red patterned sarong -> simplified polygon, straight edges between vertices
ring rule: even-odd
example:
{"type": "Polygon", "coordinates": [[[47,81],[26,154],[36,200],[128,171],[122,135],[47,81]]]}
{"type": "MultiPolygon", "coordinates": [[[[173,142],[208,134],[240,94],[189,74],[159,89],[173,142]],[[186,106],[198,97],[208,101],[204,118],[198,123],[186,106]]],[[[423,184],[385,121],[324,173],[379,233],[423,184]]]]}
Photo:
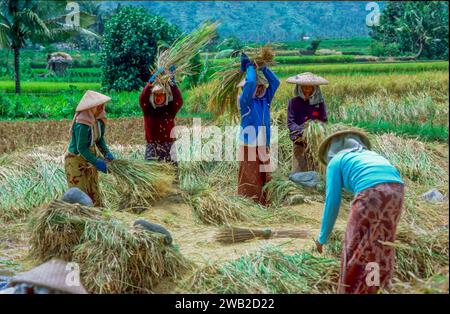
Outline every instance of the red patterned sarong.
{"type": "Polygon", "coordinates": [[[258,147],[241,146],[239,153],[239,162],[238,185],[238,194],[250,198],[263,205],[267,205],[268,202],[266,193],[263,189],[264,185],[271,180],[270,172],[264,172],[264,165],[268,165],[270,163],[268,154],[270,153],[265,148],[260,150],[258,155],[258,147]],[[263,150],[266,152],[261,154],[263,150]],[[262,154],[264,158],[260,158],[262,154]]]}
{"type": "Polygon", "coordinates": [[[397,226],[401,213],[404,195],[404,185],[397,183],[385,183],[362,191],[355,196],[351,204],[351,210],[346,231],[342,254],[340,279],[338,293],[362,294],[377,293],[379,289],[388,287],[393,274],[395,259],[395,249],[391,246],[385,245],[381,242],[394,242],[397,226]]]}

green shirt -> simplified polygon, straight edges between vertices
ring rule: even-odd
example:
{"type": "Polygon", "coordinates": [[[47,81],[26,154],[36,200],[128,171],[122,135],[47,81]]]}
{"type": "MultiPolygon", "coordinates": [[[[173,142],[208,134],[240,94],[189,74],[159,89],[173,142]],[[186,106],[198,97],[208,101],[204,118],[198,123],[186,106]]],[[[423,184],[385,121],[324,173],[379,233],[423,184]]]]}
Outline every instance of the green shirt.
{"type": "MultiPolygon", "coordinates": [[[[98,159],[89,149],[92,143],[92,128],[87,125],[79,123],[74,123],[72,130],[72,134],[71,139],[69,146],[68,151],[77,155],[81,155],[89,162],[93,165],[95,165],[98,159]]],[[[104,138],[105,128],[105,124],[100,120],[96,120],[99,125],[100,135],[98,140],[94,144],[99,148],[100,152],[105,156],[110,152],[104,138]]]]}

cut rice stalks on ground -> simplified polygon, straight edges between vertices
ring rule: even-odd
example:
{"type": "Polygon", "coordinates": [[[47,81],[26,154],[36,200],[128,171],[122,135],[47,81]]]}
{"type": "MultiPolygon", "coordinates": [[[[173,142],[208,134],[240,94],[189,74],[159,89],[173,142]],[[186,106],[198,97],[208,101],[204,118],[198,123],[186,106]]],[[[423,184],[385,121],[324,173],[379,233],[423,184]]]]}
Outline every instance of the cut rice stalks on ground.
{"type": "Polygon", "coordinates": [[[153,202],[166,196],[172,189],[172,184],[175,178],[175,171],[173,165],[167,163],[155,162],[140,160],[115,160],[108,164],[108,169],[116,179],[117,183],[116,187],[118,194],[121,198],[118,205],[119,210],[126,209],[137,209],[138,212],[143,208],[151,206],[153,202]]]}
{"type": "Polygon", "coordinates": [[[307,203],[318,202],[316,201],[323,202],[323,197],[321,193],[323,189],[320,185],[316,188],[309,188],[303,187],[286,178],[288,176],[280,172],[274,172],[271,179],[264,187],[264,191],[266,191],[271,206],[277,208],[283,205],[295,205],[307,203]]]}
{"type": "Polygon", "coordinates": [[[248,254],[236,260],[208,266],[195,272],[190,281],[190,291],[198,293],[240,293],[244,294],[265,293],[332,293],[336,291],[339,271],[339,261],[332,258],[317,257],[304,251],[287,254],[275,247],[266,247],[255,253],[248,254]]]}
{"type": "Polygon", "coordinates": [[[268,228],[266,229],[254,229],[234,227],[225,227],[217,233],[215,238],[218,242],[226,244],[238,243],[256,239],[286,238],[300,238],[304,239],[310,236],[308,230],[272,230],[268,228]]]}
{"type": "Polygon", "coordinates": [[[139,228],[131,228],[119,221],[111,219],[107,221],[88,221],[81,239],[81,244],[75,248],[73,259],[80,263],[81,275],[84,285],[90,293],[150,293],[158,283],[165,278],[176,278],[193,266],[174,247],[165,245],[163,235],[146,231],[139,228]]]}
{"type": "Polygon", "coordinates": [[[413,181],[424,184],[433,185],[444,179],[445,171],[437,165],[439,159],[434,152],[426,147],[424,143],[414,139],[409,139],[400,137],[393,134],[384,134],[375,137],[373,142],[374,150],[386,157],[398,169],[402,175],[407,177],[413,181]]]}
{"type": "MultiPolygon", "coordinates": [[[[208,111],[213,113],[216,118],[226,113],[230,114],[231,118],[236,118],[238,111],[237,98],[238,100],[239,88],[236,86],[245,78],[245,73],[240,71],[240,63],[233,61],[224,65],[220,65],[210,79],[217,81],[217,85],[213,89],[211,96],[208,102],[208,111]]],[[[274,50],[269,46],[262,46],[264,47],[247,49],[244,52],[248,54],[249,58],[254,62],[258,69],[267,66],[271,66],[275,64],[274,59],[274,50]]],[[[263,75],[262,73],[258,72],[257,75],[263,75]]]]}
{"type": "Polygon", "coordinates": [[[31,239],[30,237],[31,250],[30,252],[32,256],[42,262],[55,257],[67,260],[71,260],[73,248],[79,243],[84,230],[86,221],[93,219],[94,221],[102,218],[102,212],[96,208],[82,206],[78,204],[71,204],[61,201],[53,201],[48,206],[44,206],[30,219],[31,239]]]}
{"type": "MultiPolygon", "coordinates": [[[[185,77],[197,73],[201,69],[197,69],[191,61],[211,40],[217,36],[216,30],[220,23],[207,21],[194,30],[189,34],[183,36],[177,40],[168,48],[160,47],[159,46],[156,64],[152,72],[155,72],[157,69],[162,68],[169,70],[170,66],[175,65],[176,67],[176,76],[180,81],[185,77]]],[[[170,75],[167,73],[163,73],[158,75],[155,82],[163,87],[167,90],[169,89],[170,75]]]]}
{"type": "Polygon", "coordinates": [[[215,191],[210,188],[206,188],[194,195],[189,197],[188,201],[199,220],[206,224],[213,225],[231,224],[232,222],[248,220],[251,216],[256,214],[257,206],[254,202],[243,197],[231,195],[232,196],[226,195],[218,191],[215,191]]]}
{"type": "Polygon", "coordinates": [[[409,282],[400,281],[398,278],[394,278],[392,288],[385,293],[406,294],[449,294],[449,271],[448,267],[443,269],[429,278],[425,279],[415,278],[409,282]]]}

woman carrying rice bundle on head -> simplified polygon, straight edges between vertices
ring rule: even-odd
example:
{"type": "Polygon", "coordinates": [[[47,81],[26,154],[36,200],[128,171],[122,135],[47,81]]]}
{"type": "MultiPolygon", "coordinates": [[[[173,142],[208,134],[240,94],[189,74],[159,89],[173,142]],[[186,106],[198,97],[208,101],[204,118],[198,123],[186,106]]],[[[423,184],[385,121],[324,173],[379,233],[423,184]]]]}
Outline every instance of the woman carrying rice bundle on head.
{"type": "Polygon", "coordinates": [[[263,191],[263,186],[270,181],[270,160],[269,156],[270,138],[270,104],[280,83],[278,79],[273,72],[266,67],[260,69],[264,77],[257,73],[254,63],[244,54],[241,55],[241,71],[246,73],[245,80],[240,83],[237,87],[242,87],[242,92],[239,97],[238,101],[240,110],[241,122],[238,185],[238,193],[264,205],[267,203],[266,195],[263,191]]]}
{"type": "Polygon", "coordinates": [[[320,146],[318,156],[321,162],[328,165],[326,171],[326,195],[321,230],[316,243],[318,251],[322,253],[322,247],[328,240],[338,215],[341,199],[341,193],[342,187],[355,195],[351,203],[347,227],[342,251],[339,287],[339,293],[354,293],[359,294],[376,293],[382,288],[388,288],[394,269],[395,251],[394,247],[383,244],[387,242],[395,242],[396,230],[400,218],[404,196],[404,184],[398,171],[388,160],[371,150],[370,141],[364,133],[351,130],[335,132],[325,139],[320,146]]]}
{"type": "Polygon", "coordinates": [[[156,77],[163,72],[168,70],[161,68],[156,71],[142,91],[139,100],[140,106],[143,112],[144,120],[145,135],[147,144],[145,154],[145,159],[176,163],[176,158],[175,151],[172,147],[175,139],[171,135],[172,130],[175,126],[175,118],[183,103],[182,95],[177,86],[174,75],[175,66],[171,66],[169,72],[171,76],[171,80],[167,86],[163,86],[159,84],[155,84],[156,77]]]}
{"type": "Polygon", "coordinates": [[[106,121],[105,105],[111,98],[100,93],[88,90],[84,95],[76,109],[70,130],[70,135],[71,139],[65,159],[65,171],[69,188],[76,187],[87,194],[93,200],[94,206],[101,207],[103,204],[99,191],[98,180],[98,170],[107,173],[107,166],[105,160],[98,157],[98,149],[107,161],[112,161],[114,158],[107,145],[104,138],[106,121]]]}
{"type": "Polygon", "coordinates": [[[305,151],[307,144],[302,136],[304,129],[304,123],[310,120],[318,120],[323,122],[327,122],[327,116],[325,103],[320,89],[320,85],[325,85],[329,82],[321,77],[308,72],[307,72],[286,79],[287,83],[295,84],[294,95],[296,96],[289,101],[287,123],[290,133],[290,138],[293,142],[292,172],[304,172],[311,170],[307,162],[305,155],[305,151]]]}

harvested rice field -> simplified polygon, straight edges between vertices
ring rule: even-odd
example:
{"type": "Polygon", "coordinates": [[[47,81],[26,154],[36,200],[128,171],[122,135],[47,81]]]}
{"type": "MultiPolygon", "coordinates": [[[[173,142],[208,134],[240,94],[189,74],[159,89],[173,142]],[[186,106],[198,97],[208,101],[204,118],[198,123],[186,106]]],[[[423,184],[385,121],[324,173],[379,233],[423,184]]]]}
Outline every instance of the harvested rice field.
{"type": "MultiPolygon", "coordinates": [[[[93,293],[336,293],[338,279],[341,243],[346,224],[351,196],[345,194],[332,238],[322,254],[317,253],[313,239],[319,232],[323,210],[324,196],[323,182],[316,190],[306,190],[287,180],[291,162],[291,145],[286,132],[280,131],[277,141],[279,146],[279,166],[267,188],[273,205],[265,207],[236,196],[238,162],[179,162],[178,179],[170,187],[159,177],[170,176],[171,169],[164,167],[148,168],[156,179],[152,182],[153,196],[135,212],[131,206],[120,207],[124,200],[125,188],[118,186],[113,174],[100,174],[100,185],[104,194],[106,208],[97,210],[78,208],[59,207],[54,203],[66,190],[63,157],[66,147],[64,133],[52,143],[37,143],[28,148],[10,149],[0,156],[0,219],[2,226],[0,237],[0,275],[9,275],[32,268],[52,256],[66,256],[69,260],[79,262],[84,285],[93,293]],[[218,233],[226,230],[227,226],[246,228],[263,233],[266,228],[275,231],[293,230],[303,234],[302,238],[288,237],[263,237],[225,245],[217,240],[218,233]],[[157,236],[150,236],[132,225],[138,218],[164,226],[171,234],[173,242],[168,246],[157,236]],[[105,262],[115,266],[105,267],[105,262]]],[[[397,258],[393,289],[383,293],[448,293],[448,143],[415,139],[388,133],[381,134],[371,133],[371,139],[375,150],[387,156],[401,172],[406,182],[406,197],[396,242],[397,258]],[[446,197],[442,202],[423,201],[420,195],[435,187],[446,197]]],[[[110,148],[119,159],[143,160],[144,146],[135,139],[130,143],[123,129],[138,133],[142,126],[137,118],[110,120],[110,148]]],[[[31,122],[29,138],[37,138],[37,133],[46,122],[31,122]]],[[[64,130],[69,121],[49,122],[64,130]]],[[[178,120],[180,125],[190,121],[178,120]]]]}
{"type": "MultiPolygon", "coordinates": [[[[49,80],[44,76],[26,76],[22,95],[13,94],[13,81],[8,77],[0,80],[0,259],[0,280],[30,269],[54,257],[78,264],[82,283],[89,293],[240,293],[333,294],[338,290],[342,245],[349,215],[352,196],[344,191],[338,217],[330,240],[319,254],[315,241],[320,230],[325,201],[326,169],[317,159],[318,147],[325,137],[335,131],[350,128],[366,132],[372,144],[372,150],[385,157],[398,169],[405,183],[405,199],[395,242],[382,243],[387,249],[396,248],[396,263],[391,288],[380,293],[448,293],[449,249],[448,60],[399,62],[372,61],[340,63],[354,58],[350,56],[321,56],[299,57],[293,49],[284,57],[279,50],[253,48],[245,51],[261,65],[269,65],[281,82],[271,104],[272,159],[276,167],[264,189],[271,205],[263,206],[237,195],[239,164],[233,156],[239,127],[239,110],[235,102],[239,90],[234,87],[244,76],[238,70],[238,59],[214,59],[203,81],[191,87],[180,82],[183,104],[174,122],[189,136],[181,136],[177,154],[181,157],[192,156],[192,161],[179,160],[177,167],[165,163],[144,162],[145,144],[144,123],[139,103],[140,90],[107,92],[112,99],[106,108],[108,118],[105,139],[116,160],[108,164],[110,174],[99,173],[99,184],[103,207],[95,208],[65,203],[60,200],[67,188],[64,163],[73,111],[87,89],[100,89],[100,67],[70,69],[71,77],[49,80]],[[308,146],[305,152],[307,161],[317,172],[319,182],[315,188],[302,187],[289,179],[292,161],[292,144],[287,126],[287,104],[293,96],[293,85],[286,84],[286,77],[310,70],[326,78],[330,84],[322,87],[329,123],[306,122],[303,134],[308,146]],[[169,233],[142,231],[143,221],[163,226],[169,233]],[[431,191],[438,199],[430,200],[422,196],[431,191]],[[215,133],[221,133],[219,144],[210,139],[215,133]]],[[[163,53],[160,62],[168,66],[176,55],[163,53]]],[[[189,40],[175,47],[182,51],[196,43],[189,40]]],[[[197,34],[204,44],[212,34],[206,31],[197,34]]],[[[167,85],[170,77],[163,75],[160,84],[167,85]]],[[[184,59],[186,73],[192,70],[184,59]]],[[[31,72],[44,72],[44,67],[31,72]]]]}

